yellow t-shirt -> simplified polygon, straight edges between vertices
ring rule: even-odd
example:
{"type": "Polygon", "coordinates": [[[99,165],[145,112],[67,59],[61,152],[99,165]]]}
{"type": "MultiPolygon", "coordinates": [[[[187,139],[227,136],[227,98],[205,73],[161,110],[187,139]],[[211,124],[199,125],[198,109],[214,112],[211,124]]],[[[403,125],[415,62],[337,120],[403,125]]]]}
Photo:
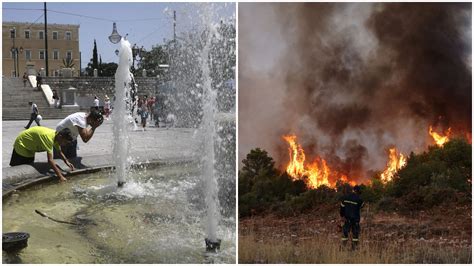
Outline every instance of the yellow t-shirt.
{"type": "Polygon", "coordinates": [[[16,139],[14,144],[14,148],[15,152],[22,156],[32,158],[36,152],[43,152],[45,151],[52,154],[53,152],[53,147],[59,150],[60,149],[59,144],[54,142],[55,134],[55,130],[45,127],[37,126],[28,129],[21,132],[16,139]]]}

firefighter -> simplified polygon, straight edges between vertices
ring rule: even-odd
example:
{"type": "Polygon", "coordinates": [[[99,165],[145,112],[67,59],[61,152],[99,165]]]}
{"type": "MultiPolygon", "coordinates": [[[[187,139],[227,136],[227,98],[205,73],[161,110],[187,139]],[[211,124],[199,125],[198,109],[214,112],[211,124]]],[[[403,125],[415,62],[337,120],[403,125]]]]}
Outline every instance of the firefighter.
{"type": "Polygon", "coordinates": [[[359,226],[360,218],[360,211],[364,204],[363,200],[360,197],[361,190],[360,186],[357,185],[353,187],[353,191],[343,197],[341,202],[340,209],[340,216],[344,219],[344,224],[342,230],[343,231],[342,242],[343,246],[345,246],[349,239],[349,233],[352,232],[352,242],[351,246],[353,250],[357,247],[359,241],[360,225],[359,226]]]}

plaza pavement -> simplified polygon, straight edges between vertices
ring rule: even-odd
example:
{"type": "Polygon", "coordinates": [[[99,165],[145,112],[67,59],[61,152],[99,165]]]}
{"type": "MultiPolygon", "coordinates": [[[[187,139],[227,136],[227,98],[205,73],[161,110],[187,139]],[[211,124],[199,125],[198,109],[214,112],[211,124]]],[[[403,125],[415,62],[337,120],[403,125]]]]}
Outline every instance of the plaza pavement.
{"type": "MultiPolygon", "coordinates": [[[[195,133],[196,129],[182,128],[158,128],[147,125],[146,131],[142,131],[140,126],[138,130],[130,132],[131,146],[130,153],[135,163],[140,162],[166,162],[196,160],[199,145],[199,141],[195,133]]],[[[2,177],[3,191],[19,183],[34,179],[53,175],[54,173],[47,163],[47,157],[45,152],[35,154],[35,165],[23,165],[10,167],[9,164],[13,148],[13,144],[17,136],[28,122],[28,120],[23,120],[19,121],[2,121],[2,177]]],[[[103,124],[97,128],[92,139],[86,144],[78,136],[78,143],[79,149],[77,152],[78,158],[70,161],[79,169],[88,169],[106,167],[113,165],[112,153],[113,134],[112,129],[112,120],[104,120],[103,124]]],[[[57,124],[60,120],[43,120],[40,125],[54,129],[57,124]]],[[[61,159],[54,159],[62,170],[70,171],[61,159]]],[[[32,126],[37,126],[34,122],[32,126]]]]}

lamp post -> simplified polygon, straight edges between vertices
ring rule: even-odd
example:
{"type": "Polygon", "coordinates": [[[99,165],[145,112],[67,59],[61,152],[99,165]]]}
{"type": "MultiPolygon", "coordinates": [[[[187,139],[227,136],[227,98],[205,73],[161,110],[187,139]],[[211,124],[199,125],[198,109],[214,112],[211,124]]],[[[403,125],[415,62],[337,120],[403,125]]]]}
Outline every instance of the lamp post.
{"type": "Polygon", "coordinates": [[[110,36],[109,35],[109,40],[114,44],[115,44],[119,43],[122,37],[118,32],[117,29],[116,24],[117,23],[113,22],[113,30],[110,36]]]}
{"type": "Polygon", "coordinates": [[[14,27],[10,30],[12,41],[12,46],[11,51],[13,58],[14,73],[14,77],[18,77],[18,60],[17,62],[18,49],[15,45],[16,32],[16,28],[14,27]]]}
{"type": "MultiPolygon", "coordinates": [[[[139,48],[135,43],[132,48],[132,54],[133,62],[132,64],[134,72],[135,70],[135,61],[138,61],[137,56],[140,58],[140,63],[143,58],[143,57],[145,50],[143,46],[139,48]]],[[[138,63],[137,66],[138,68],[138,63]]]]}

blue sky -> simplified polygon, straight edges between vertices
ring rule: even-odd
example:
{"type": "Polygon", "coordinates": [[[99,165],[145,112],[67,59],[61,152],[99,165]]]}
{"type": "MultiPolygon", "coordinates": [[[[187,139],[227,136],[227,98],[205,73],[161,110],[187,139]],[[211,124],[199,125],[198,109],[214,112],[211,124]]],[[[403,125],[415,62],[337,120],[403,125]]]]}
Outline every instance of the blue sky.
{"type": "MultiPolygon", "coordinates": [[[[118,31],[122,36],[128,33],[128,39],[132,45],[136,43],[148,50],[154,45],[163,43],[163,39],[173,39],[173,10],[176,10],[177,20],[176,33],[185,32],[195,26],[199,19],[199,14],[203,9],[204,3],[187,3],[143,2],[136,3],[120,2],[116,3],[110,2],[97,3],[89,2],[70,2],[66,3],[54,2],[47,2],[47,15],[48,23],[69,24],[75,24],[80,25],[80,50],[82,54],[82,65],[84,69],[92,56],[93,43],[96,38],[98,50],[103,62],[117,62],[118,60],[114,52],[118,45],[111,44],[108,38],[112,31],[112,24],[114,20],[117,24],[118,31]]],[[[2,2],[2,21],[30,22],[44,23],[43,10],[44,2],[2,2]]],[[[232,19],[235,24],[235,3],[212,3],[216,21],[232,19]]]]}

